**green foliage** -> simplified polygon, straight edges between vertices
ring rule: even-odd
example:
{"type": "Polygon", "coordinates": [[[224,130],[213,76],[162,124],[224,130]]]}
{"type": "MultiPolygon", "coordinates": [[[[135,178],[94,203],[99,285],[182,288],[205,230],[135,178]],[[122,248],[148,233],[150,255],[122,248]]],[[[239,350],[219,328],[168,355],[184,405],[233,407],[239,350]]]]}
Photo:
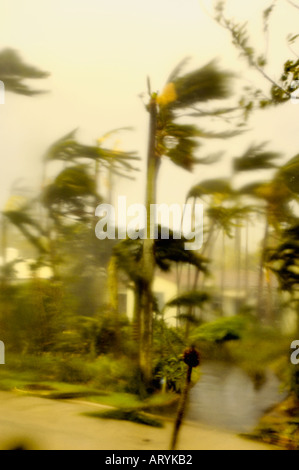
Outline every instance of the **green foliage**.
{"type": "Polygon", "coordinates": [[[1,334],[9,348],[16,352],[39,353],[51,351],[55,349],[62,327],[64,319],[63,310],[64,301],[62,291],[58,285],[49,281],[33,280],[32,282],[19,286],[8,286],[1,294],[1,313],[0,320],[1,334]]]}
{"type": "MultiPolygon", "coordinates": [[[[47,162],[55,160],[60,161],[69,162],[73,164],[78,164],[78,162],[89,160],[91,162],[98,162],[104,167],[109,168],[112,172],[121,176],[131,177],[130,173],[135,172],[136,168],[130,163],[140,160],[135,152],[125,152],[103,148],[100,144],[96,146],[90,146],[79,143],[76,139],[76,130],[74,130],[61,138],[50,146],[45,155],[45,161],[47,162]]],[[[106,135],[100,140],[104,140],[109,135],[106,135]]],[[[113,133],[117,131],[112,131],[113,133]]]]}
{"type": "Polygon", "coordinates": [[[39,222],[35,220],[33,216],[29,212],[28,207],[25,206],[17,210],[9,210],[4,212],[4,216],[8,219],[10,223],[14,225],[37,250],[41,253],[47,253],[47,248],[46,244],[44,241],[45,232],[43,230],[39,222]]]}
{"type": "Polygon", "coordinates": [[[217,178],[217,179],[208,180],[204,181],[199,184],[192,187],[188,194],[187,198],[201,198],[206,195],[211,196],[215,196],[219,195],[223,199],[230,197],[234,194],[230,181],[226,179],[217,178]]]}
{"type": "Polygon", "coordinates": [[[174,392],[179,393],[182,391],[186,376],[186,366],[183,362],[181,357],[172,356],[167,358],[163,361],[163,368],[156,372],[155,377],[156,379],[165,380],[166,382],[166,388],[174,392]]]}
{"type": "Polygon", "coordinates": [[[228,237],[232,238],[233,234],[233,229],[241,225],[242,221],[253,209],[249,206],[242,207],[238,206],[229,207],[219,206],[213,206],[207,209],[207,214],[209,218],[213,223],[215,227],[220,227],[228,237]]]}
{"type": "Polygon", "coordinates": [[[66,358],[63,360],[58,360],[57,362],[55,374],[55,379],[60,382],[64,382],[72,384],[85,384],[91,381],[94,377],[93,372],[90,368],[86,366],[85,361],[79,358],[66,358]]]}
{"type": "Polygon", "coordinates": [[[43,93],[43,91],[35,90],[30,87],[23,81],[29,79],[42,79],[47,78],[49,74],[40,70],[35,67],[25,64],[16,50],[10,49],[5,49],[0,52],[0,79],[4,82],[6,90],[18,94],[29,96],[31,96],[43,93]]]}
{"type": "MultiPolygon", "coordinates": [[[[198,268],[200,271],[207,272],[207,266],[208,260],[193,251],[185,250],[185,244],[186,240],[184,238],[178,239],[174,238],[174,233],[169,229],[169,239],[162,239],[161,236],[162,227],[158,226],[158,238],[154,242],[154,250],[156,263],[159,268],[164,271],[169,271],[174,263],[182,262],[183,263],[188,263],[198,268]]],[[[143,247],[143,240],[141,239],[133,240],[128,239],[118,242],[113,251],[117,261],[118,267],[129,276],[130,279],[136,282],[142,282],[142,271],[138,267],[142,259],[143,247]]]]}
{"type": "Polygon", "coordinates": [[[258,145],[251,145],[241,157],[235,159],[233,165],[234,171],[239,172],[260,170],[277,168],[277,165],[273,161],[281,157],[281,154],[276,152],[266,151],[264,149],[265,144],[260,144],[258,145]]]}
{"type": "Polygon", "coordinates": [[[89,417],[103,419],[110,419],[114,420],[127,421],[135,423],[149,426],[153,427],[162,428],[163,426],[162,422],[156,419],[150,417],[143,413],[139,411],[128,409],[121,409],[117,410],[111,410],[102,412],[98,412],[86,413],[84,415],[89,417]]]}
{"type": "Polygon", "coordinates": [[[155,365],[154,370],[154,382],[157,389],[161,389],[161,380],[166,381],[166,389],[176,392],[180,392],[182,390],[186,376],[186,365],[184,364],[182,354],[186,346],[185,340],[183,336],[183,331],[172,328],[169,328],[162,320],[155,322],[154,341],[154,361],[155,365]]]}
{"type": "Polygon", "coordinates": [[[206,102],[210,100],[214,100],[227,98],[230,94],[230,83],[232,79],[232,74],[221,72],[216,67],[215,62],[211,62],[205,66],[184,75],[180,74],[182,68],[177,68],[172,74],[169,81],[174,84],[177,97],[177,99],[166,105],[171,110],[189,107],[199,102],[206,102]]]}
{"type": "Polygon", "coordinates": [[[96,388],[103,390],[111,390],[119,392],[135,393],[138,389],[138,383],[137,368],[131,358],[127,357],[123,357],[116,359],[111,355],[103,355],[96,360],[94,364],[94,379],[93,381],[96,388]]]}
{"type": "Polygon", "coordinates": [[[297,223],[284,231],[281,242],[275,250],[269,250],[267,257],[269,262],[269,266],[278,278],[282,289],[291,292],[298,289],[299,285],[299,243],[298,238],[299,228],[299,224],[297,223]]]}
{"type": "Polygon", "coordinates": [[[189,307],[192,306],[201,306],[205,303],[210,299],[210,297],[206,292],[202,292],[194,291],[192,292],[188,292],[181,295],[170,301],[166,304],[166,307],[183,306],[189,307]]]}
{"type": "MultiPolygon", "coordinates": [[[[225,1],[220,0],[217,4],[215,10],[215,19],[219,24],[230,32],[234,46],[239,50],[241,56],[247,60],[249,66],[257,70],[271,85],[270,96],[266,96],[261,90],[253,87],[245,87],[246,95],[240,101],[240,105],[243,109],[245,119],[247,119],[250,113],[254,110],[256,106],[262,109],[267,107],[284,103],[292,98],[295,91],[298,90],[299,64],[299,60],[287,60],[284,66],[283,73],[279,79],[275,80],[268,75],[265,71],[265,67],[267,63],[267,59],[264,53],[260,54],[251,46],[247,22],[239,24],[235,19],[227,18],[225,11],[225,1]]],[[[263,28],[267,40],[269,29],[269,21],[275,7],[275,2],[263,11],[263,28]]],[[[290,47],[295,42],[298,36],[289,35],[288,39],[290,47]]]]}
{"type": "Polygon", "coordinates": [[[291,159],[288,163],[283,166],[282,167],[279,172],[282,176],[284,180],[285,183],[290,190],[297,195],[299,194],[299,155],[296,155],[295,157],[291,159]]]}
{"type": "Polygon", "coordinates": [[[237,340],[241,338],[243,333],[246,329],[248,322],[248,318],[241,316],[237,316],[233,317],[223,318],[217,320],[210,323],[204,324],[195,329],[192,333],[191,338],[194,341],[206,341],[219,343],[223,343],[228,341],[237,340]]]}
{"type": "Polygon", "coordinates": [[[208,164],[214,161],[215,156],[212,158],[208,157],[198,158],[196,155],[196,150],[200,145],[202,140],[206,138],[217,138],[222,139],[238,135],[237,131],[216,133],[214,132],[208,132],[192,124],[184,124],[177,122],[179,116],[178,112],[182,110],[188,110],[193,112],[189,116],[203,117],[207,115],[211,116],[215,115],[218,116],[231,113],[234,109],[228,108],[212,111],[208,109],[200,110],[194,107],[198,104],[204,104],[214,100],[226,99],[230,94],[230,88],[232,77],[229,73],[220,71],[214,62],[212,62],[201,68],[185,74],[181,73],[186,61],[184,59],[175,69],[170,76],[162,94],[155,98],[158,105],[156,139],[156,157],[167,156],[175,164],[187,170],[191,171],[196,163],[208,164]]]}
{"type": "Polygon", "coordinates": [[[284,335],[279,331],[272,327],[267,327],[259,325],[257,321],[252,321],[251,323],[242,334],[242,341],[231,342],[226,345],[231,360],[245,371],[249,376],[255,380],[262,376],[270,369],[276,374],[281,381],[281,385],[289,391],[290,385],[292,365],[290,363],[289,358],[290,344],[292,339],[284,335]]]}
{"type": "Polygon", "coordinates": [[[44,205],[49,208],[53,217],[64,216],[74,216],[82,221],[82,220],[86,219],[86,203],[88,199],[96,196],[96,189],[94,179],[90,174],[87,167],[82,165],[67,167],[56,177],[55,181],[46,188],[45,187],[43,198],[44,205]]]}

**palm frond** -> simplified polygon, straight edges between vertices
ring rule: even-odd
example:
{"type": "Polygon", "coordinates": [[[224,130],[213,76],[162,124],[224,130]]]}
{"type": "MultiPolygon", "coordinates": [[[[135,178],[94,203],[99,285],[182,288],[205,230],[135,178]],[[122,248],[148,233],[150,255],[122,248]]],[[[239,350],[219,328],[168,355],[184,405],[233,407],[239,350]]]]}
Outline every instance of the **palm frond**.
{"type": "Polygon", "coordinates": [[[196,198],[194,197],[200,198],[206,195],[214,195],[219,194],[223,196],[227,196],[228,197],[234,194],[234,190],[232,189],[230,181],[227,179],[216,178],[218,179],[213,179],[204,181],[199,184],[192,187],[188,194],[187,198],[196,198]]]}
{"type": "Polygon", "coordinates": [[[195,306],[200,307],[210,299],[209,293],[196,291],[191,291],[178,296],[170,301],[165,305],[168,307],[190,307],[195,306]]]}
{"type": "Polygon", "coordinates": [[[42,71],[37,68],[27,64],[23,61],[18,52],[12,49],[8,48],[0,51],[0,79],[4,82],[6,90],[19,94],[29,96],[37,95],[45,92],[41,90],[35,90],[30,87],[23,81],[27,79],[43,79],[48,77],[49,73],[42,71]]]}
{"type": "Polygon", "coordinates": [[[171,79],[175,90],[176,97],[173,101],[167,102],[165,106],[173,110],[193,106],[197,103],[202,102],[206,102],[212,100],[217,100],[226,98],[230,96],[230,86],[233,76],[232,74],[220,71],[216,66],[214,61],[203,67],[182,76],[178,75],[181,69],[181,65],[171,79]]]}
{"type": "Polygon", "coordinates": [[[298,194],[299,194],[299,153],[280,169],[279,174],[283,177],[284,181],[287,186],[293,193],[298,194]]]}
{"type": "Polygon", "coordinates": [[[265,144],[261,144],[259,145],[251,145],[242,156],[234,159],[233,167],[235,172],[239,172],[259,170],[276,168],[277,166],[273,161],[281,157],[281,154],[277,152],[265,151],[264,148],[265,144]]]}

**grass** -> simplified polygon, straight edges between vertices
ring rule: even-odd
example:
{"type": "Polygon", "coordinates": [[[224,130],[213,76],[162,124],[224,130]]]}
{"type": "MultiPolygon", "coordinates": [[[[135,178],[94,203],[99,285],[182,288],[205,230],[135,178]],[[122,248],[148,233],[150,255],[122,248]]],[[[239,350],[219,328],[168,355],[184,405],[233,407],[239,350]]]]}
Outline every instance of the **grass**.
{"type": "MultiPolygon", "coordinates": [[[[23,371],[19,364],[17,368],[9,368],[6,366],[0,369],[0,390],[7,391],[14,391],[23,395],[40,397],[50,399],[59,400],[82,399],[86,401],[104,405],[122,410],[127,409],[141,411],[149,410],[155,413],[178,399],[177,395],[170,393],[163,394],[158,393],[145,400],[143,400],[133,393],[129,393],[122,391],[118,391],[119,387],[119,383],[117,383],[116,392],[111,385],[106,385],[107,379],[104,380],[104,384],[102,384],[97,375],[95,380],[85,384],[81,383],[71,383],[53,379],[51,381],[48,374],[39,373],[35,363],[33,370],[28,369],[24,367],[23,371]]],[[[105,359],[105,368],[107,363],[105,359]]],[[[25,359],[26,365],[28,361],[25,359]]]]}
{"type": "Polygon", "coordinates": [[[91,402],[123,409],[128,408],[142,408],[144,405],[144,401],[140,400],[138,396],[133,394],[117,392],[111,392],[106,394],[106,396],[102,395],[90,395],[87,400],[91,402]]]}
{"type": "Polygon", "coordinates": [[[117,410],[112,410],[101,412],[96,412],[84,413],[84,416],[101,419],[127,421],[135,423],[149,426],[153,427],[162,428],[164,424],[159,420],[155,419],[149,416],[144,413],[137,410],[127,409],[115,409],[117,410]]]}

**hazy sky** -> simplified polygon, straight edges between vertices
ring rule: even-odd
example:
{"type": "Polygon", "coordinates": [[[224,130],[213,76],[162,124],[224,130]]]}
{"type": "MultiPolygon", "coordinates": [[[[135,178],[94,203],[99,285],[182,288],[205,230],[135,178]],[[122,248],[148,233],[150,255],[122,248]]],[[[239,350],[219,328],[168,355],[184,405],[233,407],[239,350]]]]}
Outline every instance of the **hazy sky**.
{"type": "MultiPolygon", "coordinates": [[[[268,85],[255,73],[249,71],[232,46],[229,34],[214,23],[207,13],[210,9],[211,0],[113,0],[1,0],[0,33],[0,48],[11,47],[19,50],[25,61],[51,73],[51,77],[35,85],[50,90],[48,94],[35,98],[28,98],[6,93],[6,104],[0,106],[0,132],[1,170],[0,205],[4,204],[16,179],[23,178],[26,186],[37,187],[40,181],[41,157],[48,145],[74,128],[80,128],[78,136],[82,141],[91,144],[104,133],[117,127],[132,126],[135,131],[119,136],[122,150],[137,150],[144,161],[146,156],[148,118],[139,95],[146,90],[146,77],[150,75],[153,89],[161,90],[170,72],[184,56],[192,56],[191,66],[198,67],[217,57],[222,68],[232,70],[250,82],[256,82],[269,89],[268,85]]],[[[297,153],[298,115],[299,107],[289,104],[274,110],[255,114],[250,123],[252,131],[237,139],[216,144],[227,152],[227,156],[218,167],[199,167],[192,175],[165,162],[161,170],[159,190],[159,202],[182,202],[190,186],[205,178],[230,175],[230,157],[237,156],[252,142],[270,141],[269,148],[281,151],[289,158],[297,153]]],[[[285,38],[288,33],[297,33],[299,13],[284,1],[280,0],[271,24],[269,72],[276,78],[280,75],[283,62],[292,55],[286,46],[285,38]]],[[[248,20],[256,45],[263,53],[264,45],[260,12],[271,2],[262,0],[230,0],[231,15],[242,20],[248,20]]],[[[140,172],[135,183],[121,182],[118,188],[119,193],[128,195],[130,202],[143,200],[144,172],[140,172]]]]}

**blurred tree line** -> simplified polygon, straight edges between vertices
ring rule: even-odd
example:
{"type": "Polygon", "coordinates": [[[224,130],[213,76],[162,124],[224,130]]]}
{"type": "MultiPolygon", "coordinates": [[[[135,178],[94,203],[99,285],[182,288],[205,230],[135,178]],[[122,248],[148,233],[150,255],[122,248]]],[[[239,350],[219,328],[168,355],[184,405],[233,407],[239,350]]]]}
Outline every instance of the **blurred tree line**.
{"type": "MultiPolygon", "coordinates": [[[[106,135],[93,145],[79,143],[75,130],[58,140],[47,150],[43,159],[43,182],[40,194],[17,204],[8,204],[2,212],[1,235],[2,260],[0,333],[9,350],[19,354],[54,354],[87,356],[91,359],[103,354],[126,355],[132,358],[138,380],[149,390],[156,381],[164,379],[176,389],[177,376],[182,377],[184,368],[179,355],[187,343],[206,340],[219,344],[241,338],[240,319],[224,321],[202,328],[198,313],[208,305],[213,312],[211,293],[206,285],[215,254],[215,239],[222,236],[222,259],[225,259],[226,239],[234,239],[237,259],[236,269],[238,281],[242,265],[242,234],[247,241],[245,256],[246,289],[249,293],[250,254],[248,246],[249,228],[257,216],[264,221],[264,232],[259,254],[256,302],[252,313],[259,323],[273,325],[273,289],[269,283],[270,270],[277,276],[281,289],[289,293],[288,304],[298,309],[298,218],[297,214],[299,159],[297,155],[285,164],[277,152],[267,149],[264,143],[252,145],[233,160],[230,179],[217,178],[200,182],[188,191],[186,201],[194,204],[204,201],[207,207],[207,220],[201,253],[185,251],[184,240],[176,240],[172,233],[168,241],[161,236],[156,241],[150,238],[150,206],[156,202],[159,171],[164,158],[168,158],[183,170],[192,171],[195,165],[216,165],[222,154],[205,155],[202,148],[204,139],[223,139],[232,138],[246,131],[246,123],[256,106],[263,108],[284,103],[292,98],[293,83],[298,77],[298,61],[287,61],[280,81],[276,83],[265,73],[266,58],[257,56],[250,46],[246,27],[226,18],[224,2],[218,2],[215,12],[215,19],[232,33],[233,41],[250,65],[271,82],[271,93],[267,99],[255,88],[236,104],[231,105],[233,75],[220,70],[215,62],[183,74],[184,61],[171,73],[162,92],[153,91],[148,79],[148,101],[144,104],[149,117],[147,168],[145,199],[147,214],[147,238],[134,240],[97,240],[95,233],[95,209],[103,199],[99,176],[102,170],[126,179],[134,177],[139,158],[135,153],[106,148],[106,135]],[[18,259],[12,262],[6,259],[13,225],[36,251],[30,266],[31,278],[18,282],[16,274],[18,259]],[[160,310],[153,291],[153,282],[159,269],[165,272],[176,270],[179,295],[160,310]],[[132,322],[119,310],[118,297],[120,282],[134,291],[134,309],[132,322]],[[164,320],[165,309],[174,305],[177,309],[179,329],[170,328],[164,320]],[[238,175],[252,172],[257,175],[253,184],[236,189],[235,179],[238,175]],[[211,118],[221,123],[221,130],[207,130],[194,124],[201,121],[211,123],[211,118]],[[47,181],[48,166],[53,162],[58,163],[60,169],[51,181],[47,181]],[[182,270],[186,265],[189,271],[189,285],[187,290],[181,290],[182,270]],[[258,180],[259,170],[269,170],[269,180],[258,180]],[[42,276],[43,269],[47,269],[48,275],[42,276]]],[[[0,54],[0,76],[9,91],[33,96],[39,92],[25,86],[23,80],[46,78],[47,74],[25,64],[14,51],[6,50],[0,54]]],[[[264,13],[265,28],[267,28],[274,6],[264,13]]],[[[226,272],[222,264],[222,295],[226,272]]]]}

